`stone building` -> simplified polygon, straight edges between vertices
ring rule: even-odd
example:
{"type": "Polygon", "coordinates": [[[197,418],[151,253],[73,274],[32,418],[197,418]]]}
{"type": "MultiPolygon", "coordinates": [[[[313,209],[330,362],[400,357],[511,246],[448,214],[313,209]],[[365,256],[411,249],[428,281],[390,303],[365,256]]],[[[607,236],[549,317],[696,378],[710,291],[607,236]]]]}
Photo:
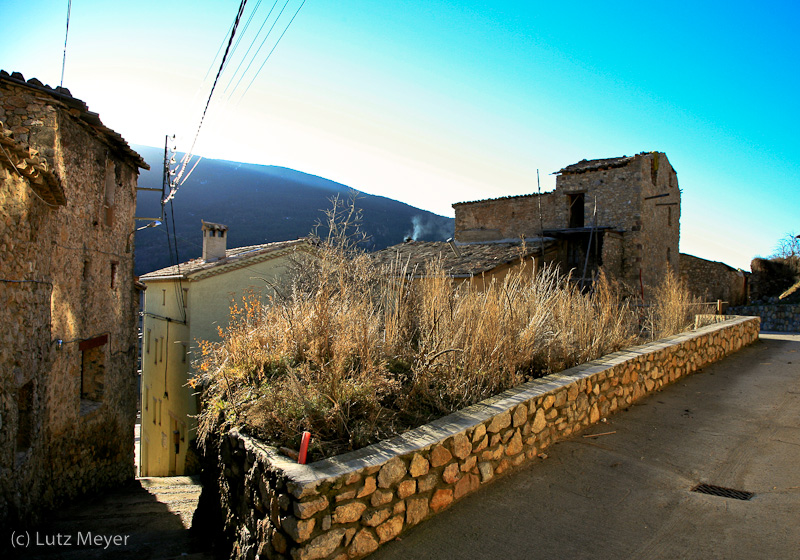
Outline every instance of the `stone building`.
{"type": "Polygon", "coordinates": [[[135,319],[139,300],[134,288],[132,240],[138,171],[148,166],[118,134],[104,126],[96,114],[64,88],[53,89],[36,80],[0,71],[0,521],[5,525],[37,523],[47,511],[76,496],[97,491],[133,478],[133,429],[136,412],[136,350],[135,319]]]}
{"type": "Polygon", "coordinates": [[[564,271],[573,270],[573,277],[590,276],[600,265],[610,275],[622,281],[638,293],[642,286],[655,286],[669,269],[678,274],[679,252],[680,193],[676,173],[664,153],[651,152],[608,159],[584,160],[557,171],[556,189],[552,192],[459,203],[455,204],[455,239],[457,244],[481,242],[511,242],[515,240],[547,237],[558,241],[558,252],[550,259],[558,263],[564,271]]]}
{"type": "Polygon", "coordinates": [[[294,251],[308,249],[308,243],[304,239],[227,249],[228,227],[221,224],[202,222],[203,249],[201,258],[151,272],[139,278],[145,284],[143,329],[141,410],[142,414],[140,450],[141,476],[166,476],[192,474],[191,444],[196,437],[197,393],[187,383],[194,375],[191,358],[198,355],[198,341],[219,341],[219,329],[228,325],[233,301],[238,303],[248,293],[266,294],[285,275],[294,251]]]}

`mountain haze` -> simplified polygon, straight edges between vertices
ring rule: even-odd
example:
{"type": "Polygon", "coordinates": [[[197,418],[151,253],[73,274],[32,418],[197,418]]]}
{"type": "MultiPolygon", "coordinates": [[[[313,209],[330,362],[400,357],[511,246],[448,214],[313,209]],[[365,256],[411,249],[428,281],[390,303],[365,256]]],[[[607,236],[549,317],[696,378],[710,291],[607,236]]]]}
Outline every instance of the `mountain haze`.
{"type": "MultiPolygon", "coordinates": [[[[177,194],[173,203],[180,262],[201,256],[202,249],[201,220],[224,224],[229,227],[228,248],[294,239],[308,235],[317,222],[324,218],[323,211],[331,206],[330,198],[337,195],[346,201],[353,191],[345,185],[316,176],[286,168],[208,159],[203,159],[177,194]]],[[[400,242],[408,235],[420,240],[444,240],[453,235],[453,220],[385,197],[359,193],[356,205],[363,211],[362,229],[369,235],[368,250],[378,250],[400,242]]],[[[171,265],[165,225],[136,232],[135,274],[139,275],[171,265]]],[[[133,145],[152,168],[148,171],[142,171],[138,181],[139,187],[162,188],[163,149],[133,145]]],[[[136,216],[158,218],[161,212],[160,192],[138,191],[136,216]]],[[[137,222],[137,226],[143,226],[147,222],[137,222]]],[[[170,204],[165,209],[170,214],[170,204]]]]}

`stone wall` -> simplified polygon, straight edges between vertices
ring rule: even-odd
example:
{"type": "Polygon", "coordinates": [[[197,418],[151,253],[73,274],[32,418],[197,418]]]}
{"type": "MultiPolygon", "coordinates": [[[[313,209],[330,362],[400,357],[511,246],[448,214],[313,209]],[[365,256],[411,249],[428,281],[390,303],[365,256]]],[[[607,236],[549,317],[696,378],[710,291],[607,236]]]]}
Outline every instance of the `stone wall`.
{"type": "Polygon", "coordinates": [[[438,513],[500,475],[535,458],[552,443],[572,435],[678,379],[692,373],[758,339],[759,324],[756,318],[733,318],[728,321],[613,354],[578,367],[531,382],[392,439],[355,452],[307,465],[294,464],[262,443],[235,430],[223,436],[218,445],[218,485],[203,490],[208,494],[201,508],[213,503],[223,510],[216,512],[231,545],[230,558],[292,558],[296,560],[361,558],[409,528],[438,513]]]}
{"type": "MultiPolygon", "coordinates": [[[[680,198],[677,176],[665,154],[653,151],[628,158],[615,158],[610,165],[575,164],[562,170],[557,178],[556,188],[553,192],[454,204],[456,240],[465,242],[538,237],[543,230],[556,230],[570,228],[570,203],[578,195],[583,195],[583,227],[612,228],[603,238],[603,264],[605,272],[639,290],[640,277],[645,286],[657,286],[669,267],[677,275],[679,266],[680,198]],[[607,255],[605,247],[607,240],[610,245],[607,255]]],[[[565,234],[563,241],[566,246],[571,239],[565,234]]],[[[573,241],[583,242],[583,238],[572,237],[573,241]]]]}
{"type": "Polygon", "coordinates": [[[680,276],[686,283],[692,295],[701,299],[706,302],[721,300],[733,306],[745,304],[747,297],[747,279],[744,272],[733,268],[720,262],[710,261],[686,254],[680,254],[680,276]]]}
{"type": "Polygon", "coordinates": [[[773,305],[757,305],[741,306],[728,308],[727,312],[729,315],[752,316],[759,317],[761,322],[761,330],[766,331],[795,332],[800,332],[800,304],[777,304],[773,305]]]}
{"type": "Polygon", "coordinates": [[[127,243],[133,229],[139,159],[80,102],[63,91],[57,92],[35,82],[1,73],[0,78],[0,234],[0,424],[0,519],[4,524],[37,523],[47,511],[76,496],[105,488],[133,478],[133,429],[136,411],[136,350],[135,320],[139,300],[133,286],[133,259],[127,243]]]}

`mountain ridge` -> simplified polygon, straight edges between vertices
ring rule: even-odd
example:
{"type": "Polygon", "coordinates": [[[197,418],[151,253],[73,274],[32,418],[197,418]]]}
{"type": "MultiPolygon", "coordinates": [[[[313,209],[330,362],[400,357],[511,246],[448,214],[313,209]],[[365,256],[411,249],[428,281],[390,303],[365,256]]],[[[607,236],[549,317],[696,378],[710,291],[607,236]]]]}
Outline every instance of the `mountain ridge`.
{"type": "MultiPolygon", "coordinates": [[[[371,238],[364,248],[372,252],[400,242],[408,236],[421,240],[443,240],[453,235],[454,220],[383,196],[359,192],[333,180],[285,167],[204,158],[165,208],[168,217],[174,212],[178,260],[183,262],[200,256],[202,249],[200,219],[229,226],[229,248],[295,239],[308,235],[316,223],[324,218],[323,211],[331,207],[330,197],[337,196],[346,198],[357,192],[356,206],[362,210],[363,217],[362,228],[371,238]]],[[[166,224],[136,232],[135,274],[140,275],[174,264],[166,233],[166,224]]],[[[131,145],[152,166],[150,171],[141,170],[139,187],[161,189],[163,149],[139,145],[131,145]]],[[[156,218],[161,215],[160,192],[138,191],[136,216],[156,218]]]]}

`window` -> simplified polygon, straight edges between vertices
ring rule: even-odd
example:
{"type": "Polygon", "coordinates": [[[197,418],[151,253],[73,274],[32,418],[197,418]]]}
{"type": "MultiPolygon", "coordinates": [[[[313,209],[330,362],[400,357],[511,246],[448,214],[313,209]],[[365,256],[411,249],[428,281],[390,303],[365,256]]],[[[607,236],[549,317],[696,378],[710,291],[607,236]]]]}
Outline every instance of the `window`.
{"type": "Polygon", "coordinates": [[[161,344],[160,345],[160,351],[159,362],[163,362],[164,352],[164,337],[160,337],[161,344]]]}
{"type": "Polygon", "coordinates": [[[79,349],[82,353],[81,372],[81,379],[80,398],[93,401],[101,401],[104,391],[104,381],[106,350],[106,345],[108,341],[108,335],[103,335],[82,341],[79,345],[79,349]]]}
{"type": "Polygon", "coordinates": [[[188,304],[188,288],[184,288],[182,291],[183,295],[183,307],[186,308],[188,304]]]}
{"type": "Polygon", "coordinates": [[[186,342],[182,343],[182,363],[186,364],[187,360],[188,350],[188,346],[186,342]]]}
{"type": "Polygon", "coordinates": [[[671,264],[671,248],[669,247],[667,247],[666,252],[666,259],[668,264],[671,264]]]}
{"type": "Polygon", "coordinates": [[[153,424],[155,425],[156,423],[158,410],[157,407],[157,401],[156,397],[152,397],[153,405],[153,424]]]}
{"type": "Polygon", "coordinates": [[[145,396],[143,400],[144,400],[145,410],[146,412],[149,408],[149,386],[145,386],[145,396]]]}
{"type": "Polygon", "coordinates": [[[151,339],[151,329],[148,328],[146,331],[146,342],[145,340],[146,353],[148,354],[150,353],[151,339]]]}
{"type": "Polygon", "coordinates": [[[82,277],[83,275],[83,280],[89,280],[90,278],[90,261],[87,257],[87,259],[84,259],[83,266],[82,277]]]}
{"type": "Polygon", "coordinates": [[[110,281],[110,285],[111,289],[116,289],[117,285],[118,271],[118,262],[111,261],[110,281]]]}
{"type": "Polygon", "coordinates": [[[162,292],[162,306],[166,305],[166,289],[163,289],[162,292]]]}
{"type": "Polygon", "coordinates": [[[114,223],[114,211],[116,180],[115,166],[113,162],[107,161],[106,165],[105,180],[104,220],[106,226],[113,227],[114,223]]]}
{"type": "Polygon", "coordinates": [[[162,422],[162,400],[158,398],[158,425],[160,426],[162,422]]]}
{"type": "Polygon", "coordinates": [[[569,210],[569,221],[568,228],[583,228],[585,223],[584,216],[584,193],[568,194],[569,210]]]}
{"type": "Polygon", "coordinates": [[[652,159],[650,160],[651,166],[651,181],[653,185],[657,184],[658,171],[659,165],[659,154],[654,154],[652,159]]]}

